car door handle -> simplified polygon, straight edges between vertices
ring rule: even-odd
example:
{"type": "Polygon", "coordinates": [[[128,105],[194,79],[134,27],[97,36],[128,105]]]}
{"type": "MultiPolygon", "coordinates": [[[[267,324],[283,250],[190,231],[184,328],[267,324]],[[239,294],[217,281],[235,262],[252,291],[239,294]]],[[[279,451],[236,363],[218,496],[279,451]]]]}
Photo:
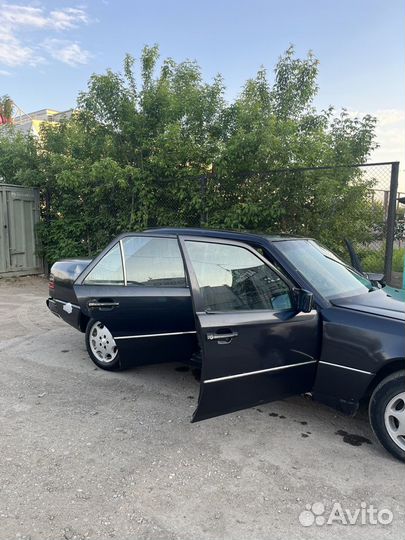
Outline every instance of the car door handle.
{"type": "Polygon", "coordinates": [[[101,309],[104,308],[111,309],[119,306],[119,302],[113,302],[115,301],[107,302],[103,302],[92,301],[88,302],[88,307],[92,309],[101,308],[101,309]]]}
{"type": "Polygon", "coordinates": [[[206,336],[207,340],[211,341],[215,340],[219,341],[230,342],[225,340],[230,340],[238,336],[238,332],[233,332],[231,331],[226,333],[208,332],[206,336]]]}

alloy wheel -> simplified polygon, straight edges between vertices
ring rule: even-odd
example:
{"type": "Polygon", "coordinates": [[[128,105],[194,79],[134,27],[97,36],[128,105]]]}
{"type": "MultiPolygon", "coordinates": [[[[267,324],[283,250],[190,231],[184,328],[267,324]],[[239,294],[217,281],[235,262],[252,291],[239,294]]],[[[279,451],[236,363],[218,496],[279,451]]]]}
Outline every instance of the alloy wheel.
{"type": "Polygon", "coordinates": [[[116,343],[111,333],[105,325],[102,322],[98,321],[93,324],[89,334],[90,340],[89,338],[90,347],[92,352],[99,362],[105,363],[107,364],[113,362],[117,356],[118,350],[116,343]]]}
{"type": "Polygon", "coordinates": [[[394,442],[398,446],[403,450],[405,450],[405,392],[401,392],[392,398],[389,402],[386,407],[384,416],[385,426],[389,435],[394,442]]]}

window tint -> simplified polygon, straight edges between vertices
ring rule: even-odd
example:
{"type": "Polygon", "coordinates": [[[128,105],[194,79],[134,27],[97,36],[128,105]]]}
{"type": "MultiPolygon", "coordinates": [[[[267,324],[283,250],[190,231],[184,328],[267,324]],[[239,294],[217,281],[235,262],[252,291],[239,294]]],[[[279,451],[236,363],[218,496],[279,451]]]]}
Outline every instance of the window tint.
{"type": "Polygon", "coordinates": [[[127,278],[128,285],[134,285],[156,287],[186,287],[185,275],[183,262],[177,241],[177,239],[136,237],[128,237],[123,240],[123,247],[127,278]]]}
{"type": "Polygon", "coordinates": [[[98,263],[88,275],[83,282],[86,284],[105,284],[124,285],[122,262],[119,243],[117,243],[98,263]]]}
{"type": "Polygon", "coordinates": [[[353,270],[344,263],[335,255],[325,248],[311,240],[287,240],[277,242],[277,247],[303,276],[308,280],[321,295],[328,299],[353,296],[361,294],[373,289],[371,282],[360,276],[353,270]]]}
{"type": "Polygon", "coordinates": [[[221,244],[187,241],[187,248],[204,300],[206,311],[260,310],[262,309],[277,310],[291,309],[292,305],[289,287],[267,266],[257,257],[246,249],[240,247],[221,244]]]}

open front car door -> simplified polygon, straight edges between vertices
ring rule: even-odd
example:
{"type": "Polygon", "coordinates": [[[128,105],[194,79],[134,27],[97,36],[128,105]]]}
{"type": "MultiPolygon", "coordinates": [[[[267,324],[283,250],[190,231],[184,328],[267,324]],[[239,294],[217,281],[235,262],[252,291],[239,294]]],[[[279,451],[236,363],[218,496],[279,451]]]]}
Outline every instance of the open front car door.
{"type": "Polygon", "coordinates": [[[312,390],[317,364],[319,344],[318,313],[310,307],[305,312],[298,309],[296,291],[291,283],[250,246],[234,241],[183,236],[180,240],[191,286],[198,336],[202,352],[202,367],[199,402],[192,421],[197,421],[312,390]]]}

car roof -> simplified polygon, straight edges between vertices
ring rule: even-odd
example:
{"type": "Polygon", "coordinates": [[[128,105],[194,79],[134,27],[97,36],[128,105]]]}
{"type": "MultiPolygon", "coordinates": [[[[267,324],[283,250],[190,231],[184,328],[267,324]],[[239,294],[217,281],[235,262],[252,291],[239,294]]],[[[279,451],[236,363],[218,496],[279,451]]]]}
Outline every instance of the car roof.
{"type": "Polygon", "coordinates": [[[161,233],[177,235],[203,236],[237,240],[238,241],[244,241],[254,243],[263,243],[263,240],[274,242],[284,240],[304,239],[304,237],[295,236],[284,234],[278,234],[256,233],[242,231],[201,228],[179,228],[166,227],[162,228],[151,228],[144,231],[145,232],[161,233]]]}

